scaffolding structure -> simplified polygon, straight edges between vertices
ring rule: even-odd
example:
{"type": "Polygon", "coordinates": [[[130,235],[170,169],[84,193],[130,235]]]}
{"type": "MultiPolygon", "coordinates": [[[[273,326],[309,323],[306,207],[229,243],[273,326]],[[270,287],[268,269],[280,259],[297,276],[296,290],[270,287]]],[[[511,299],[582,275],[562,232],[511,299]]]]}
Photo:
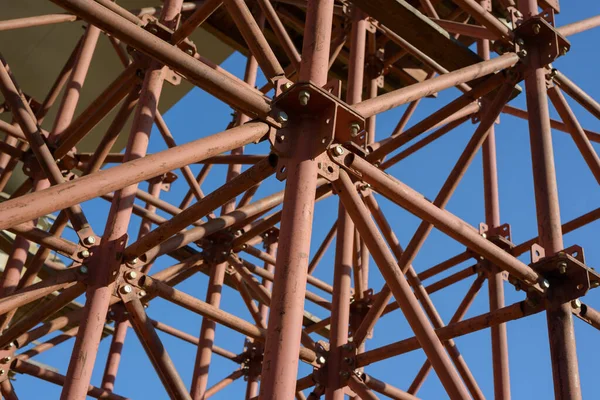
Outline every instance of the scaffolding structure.
{"type": "Polygon", "coordinates": [[[432,369],[451,399],[484,399],[483,393],[453,339],[486,329],[490,329],[495,399],[511,399],[506,323],[542,312],[546,314],[555,396],[561,400],[582,398],[573,322],[574,316],[600,330],[600,313],[579,298],[600,284],[600,274],[586,265],[581,246],[563,247],[563,236],[600,218],[599,208],[562,224],[559,208],[551,129],[569,133],[596,180],[600,183],[600,160],[591,143],[600,141],[600,134],[582,128],[564,94],[600,119],[600,104],[551,64],[570,52],[569,36],[600,26],[600,16],[563,26],[555,24],[559,0],[285,0],[208,0],[192,2],[165,0],[162,6],[130,11],[109,0],[50,0],[66,13],[0,21],[0,31],[83,20],[87,27],[46,97],[39,102],[21,89],[10,59],[0,56],[0,90],[4,98],[0,130],[7,135],[0,145],[0,190],[4,189],[19,161],[27,177],[0,207],[0,228],[16,235],[0,283],[0,390],[5,399],[18,399],[10,378],[15,373],[31,375],[62,386],[61,400],[124,399],[114,391],[124,338],[133,329],[171,399],[207,399],[242,376],[248,381],[244,399],[306,399],[303,391],[311,389],[310,399],[379,399],[414,399],[432,369]],[[494,125],[502,112],[528,120],[539,236],[522,243],[512,243],[510,226],[500,221],[494,125]],[[157,108],[164,83],[185,79],[236,110],[235,121],[222,132],[178,145],[157,108]],[[435,198],[430,201],[385,170],[468,121],[476,121],[477,127],[435,198]],[[244,81],[198,54],[189,34],[216,16],[231,21],[248,55],[244,81]],[[483,154],[485,219],[477,228],[444,209],[479,150],[483,154]],[[123,64],[123,72],[78,116],[75,111],[99,36],[106,34],[123,64]],[[409,388],[398,388],[369,374],[369,365],[422,348],[427,359],[409,388]],[[434,227],[466,247],[465,251],[418,274],[411,264],[434,227]],[[199,336],[192,336],[146,315],[145,305],[159,297],[203,317],[199,336]],[[198,346],[191,388],[183,382],[157,332],[162,331],[198,346]],[[383,314],[402,312],[415,336],[370,350],[365,345],[383,314]],[[339,198],[338,218],[310,260],[314,204],[332,195],[339,198]],[[378,202],[383,197],[422,220],[412,239],[403,248],[378,202]],[[444,323],[429,295],[471,277],[475,278],[449,323],[444,323]],[[65,376],[32,362],[31,357],[74,339],[68,370],[65,376]],[[408,123],[420,100],[454,86],[463,93],[407,129],[408,123]],[[98,197],[112,202],[103,233],[94,231],[81,204],[98,197]],[[249,321],[220,309],[222,285],[237,289],[253,319],[249,321]],[[407,109],[391,136],[375,134],[376,115],[408,103],[407,109]],[[76,147],[113,108],[119,110],[93,152],[78,152],[76,147]],[[179,205],[159,198],[162,189],[174,180],[174,170],[180,170],[190,189],[179,205]],[[238,354],[214,345],[218,324],[238,331],[245,350],[238,354]],[[110,321],[115,323],[101,384],[91,385],[92,370],[103,367],[97,357],[99,344],[110,321]],[[179,290],[175,286],[199,272],[208,274],[209,288],[203,300],[179,290]],[[231,374],[209,389],[208,376],[213,356],[225,357],[238,365],[231,374]],[[226,183],[208,194],[201,189],[213,165],[228,164],[226,183]],[[336,245],[330,283],[311,275],[329,246],[336,245]],[[489,312],[463,319],[486,281],[489,293],[489,312]],[[285,190],[253,199],[262,182],[273,176],[285,182],[285,190]],[[147,155],[150,132],[155,124],[170,149],[147,155]],[[475,264],[427,286],[421,283],[470,259],[475,264]],[[305,300],[327,309],[330,316],[320,321],[305,311],[305,300]],[[151,267],[159,257],[174,257],[180,262],[153,274],[151,267]],[[526,300],[505,305],[504,290],[523,290],[526,300]],[[271,154],[257,155],[244,150],[268,140],[271,154]],[[129,135],[124,154],[110,152],[119,135],[129,135]],[[130,239],[130,221],[135,214],[143,219],[138,236],[130,239]],[[49,230],[41,229],[35,220],[59,211],[49,230]],[[506,104],[522,92],[528,103],[525,111],[506,104]],[[72,261],[66,268],[47,260],[53,251],[72,261]],[[386,285],[373,288],[369,278],[376,266],[386,285]],[[58,109],[53,125],[45,130],[41,123],[53,107],[58,109]],[[83,293],[86,297],[84,308],[64,309],[83,293]],[[314,372],[298,378],[298,363],[310,364],[314,372]],[[80,241],[67,240],[63,233],[69,223],[80,241]],[[255,88],[259,67],[268,82],[263,88],[255,88]],[[562,121],[550,119],[549,102],[553,104],[562,121]],[[122,131],[130,115],[134,115],[131,131],[122,131]],[[198,162],[204,166],[196,176],[189,167],[198,162]],[[530,265],[518,258],[527,251],[532,255],[530,265]],[[330,294],[328,300],[311,291],[313,287],[330,294]],[[251,264],[246,255],[262,260],[265,266],[251,264]],[[28,254],[32,242],[40,245],[34,256],[28,254]],[[36,340],[42,342],[27,351],[21,350],[36,340]],[[137,186],[149,180],[147,193],[137,186]],[[63,330],[49,341],[43,337],[63,330]],[[476,42],[477,53],[467,47],[476,42]]]}

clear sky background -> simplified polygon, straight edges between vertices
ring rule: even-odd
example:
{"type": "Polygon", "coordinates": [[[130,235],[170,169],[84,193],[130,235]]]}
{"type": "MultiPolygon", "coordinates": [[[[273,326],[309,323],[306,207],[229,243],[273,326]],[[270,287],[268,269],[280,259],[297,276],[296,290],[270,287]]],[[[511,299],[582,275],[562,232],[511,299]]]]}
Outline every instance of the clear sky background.
{"type": "MultiPolygon", "coordinates": [[[[502,114],[496,133],[498,158],[501,222],[511,224],[514,243],[520,243],[537,235],[527,122],[502,114]]],[[[511,387],[512,399],[549,399],[554,397],[545,312],[508,324],[511,387]]],[[[468,122],[390,169],[390,173],[429,198],[434,198],[476,127],[468,122]]],[[[596,182],[568,134],[553,130],[554,151],[563,223],[599,207],[600,194],[596,182]]],[[[196,87],[164,116],[179,145],[224,130],[231,120],[231,108],[196,87]]],[[[135,399],[168,399],[167,395],[134,332],[129,329],[114,392],[135,399]]],[[[571,37],[572,49],[568,55],[553,65],[581,86],[593,97],[600,99],[597,50],[600,29],[571,37]]],[[[481,158],[478,154],[449,203],[448,210],[475,226],[484,221],[483,184],[481,158]]],[[[456,339],[457,346],[487,398],[493,398],[493,389],[490,334],[488,329],[456,339]]],[[[584,399],[596,398],[598,331],[575,318],[576,336],[584,399]]],[[[368,373],[399,388],[407,389],[426,358],[421,350],[367,366],[368,373]]],[[[465,247],[434,229],[413,264],[419,272],[463,251],[465,247]]],[[[156,298],[147,310],[149,316],[193,335],[198,335],[202,317],[156,298]]],[[[376,327],[374,337],[367,342],[367,349],[373,349],[414,335],[401,312],[395,311],[382,318],[376,327]]],[[[183,380],[190,385],[197,347],[170,336],[159,333],[183,380]]],[[[407,212],[379,196],[378,200],[403,245],[408,243],[420,221],[407,212]]],[[[565,236],[565,248],[577,243],[584,247],[588,266],[598,266],[600,259],[597,237],[600,223],[596,222],[565,236]]],[[[433,302],[447,323],[475,278],[472,277],[432,295],[433,302]]],[[[14,385],[20,399],[53,399],[59,397],[61,387],[19,374],[14,385]]],[[[337,216],[337,197],[316,204],[311,252],[315,252],[337,216]]],[[[563,1],[563,12],[556,18],[559,26],[598,14],[600,6],[596,1],[584,1],[573,4],[563,1]]],[[[459,90],[450,89],[438,94],[438,99],[425,99],[420,103],[409,127],[459,95],[459,90]]],[[[35,358],[66,374],[73,340],[35,358]]],[[[110,203],[103,200],[92,200],[83,207],[96,233],[103,231],[110,203]]],[[[215,344],[237,353],[242,352],[244,336],[219,325],[215,344]]],[[[377,117],[377,140],[389,136],[405,109],[403,105],[377,117]]],[[[221,308],[251,321],[251,317],[237,292],[225,286],[221,308]]],[[[209,384],[216,383],[239,367],[230,361],[213,355],[209,384]]],[[[417,395],[424,399],[446,399],[447,395],[433,371],[417,395]]],[[[204,300],[207,286],[207,275],[198,274],[180,285],[178,289],[204,300]]],[[[179,171],[175,171],[179,176],[169,193],[161,193],[162,198],[178,206],[188,187],[179,171]]],[[[318,278],[332,283],[334,246],[332,246],[314,272],[318,278]]],[[[223,184],[227,166],[214,166],[202,189],[208,193],[223,184]]],[[[92,384],[100,386],[110,340],[106,339],[101,342],[92,384]]],[[[584,128],[600,131],[600,123],[572,100],[567,98],[584,128]]],[[[245,382],[241,379],[216,395],[213,399],[240,399],[245,395],[245,382]]],[[[465,317],[471,317],[489,311],[486,283],[465,317]]],[[[236,52],[221,65],[239,77],[243,77],[246,59],[236,52]]],[[[258,191],[255,200],[283,189],[283,184],[272,177],[258,191]]],[[[149,151],[153,153],[167,148],[155,128],[152,134],[149,151]]],[[[524,298],[524,294],[506,283],[506,301],[509,305],[524,298]]],[[[378,291],[384,282],[371,259],[370,286],[378,291]]],[[[264,143],[246,147],[247,154],[267,154],[268,146],[264,143]]],[[[600,307],[600,295],[594,290],[582,300],[594,307],[600,307]]],[[[423,283],[427,284],[475,263],[471,260],[423,283]]],[[[153,273],[177,262],[164,256],[153,267],[153,273]]],[[[305,308],[323,319],[328,311],[308,303],[305,308]]],[[[134,216],[130,228],[130,242],[136,238],[140,219],[134,216]]],[[[509,103],[525,109],[525,94],[509,103]]],[[[311,369],[301,364],[298,377],[306,376],[311,369]]],[[[328,299],[327,294],[311,286],[313,291],[328,299]]],[[[529,253],[519,258],[529,264],[529,253]]],[[[196,174],[201,166],[195,164],[192,169],[196,174]]],[[[259,261],[247,256],[249,260],[261,265],[259,261]]],[[[552,117],[559,119],[552,107],[552,117]]]]}

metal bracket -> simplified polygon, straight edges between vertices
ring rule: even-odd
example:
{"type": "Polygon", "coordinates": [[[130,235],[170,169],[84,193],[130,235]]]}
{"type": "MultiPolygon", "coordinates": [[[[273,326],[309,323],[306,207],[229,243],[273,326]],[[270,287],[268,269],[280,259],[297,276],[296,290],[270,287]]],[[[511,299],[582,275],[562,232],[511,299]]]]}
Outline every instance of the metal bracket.
{"type": "Polygon", "coordinates": [[[11,343],[4,348],[0,350],[0,383],[8,379],[9,379],[11,370],[11,365],[14,360],[14,356],[17,346],[13,343],[11,343]]]}
{"type": "Polygon", "coordinates": [[[558,58],[566,54],[570,49],[571,45],[569,41],[555,29],[549,21],[542,15],[529,18],[514,30],[517,37],[525,42],[525,48],[532,47],[536,47],[539,49],[540,65],[546,65],[551,63],[558,58]]]}
{"type": "Polygon", "coordinates": [[[596,287],[600,285],[600,274],[585,265],[583,249],[579,246],[572,246],[552,256],[540,258],[530,265],[534,270],[544,276],[549,281],[550,286],[547,292],[547,299],[551,302],[555,302],[564,303],[578,298],[584,296],[591,287],[596,287]]]}
{"type": "Polygon", "coordinates": [[[148,180],[149,183],[158,184],[160,185],[161,190],[166,192],[170,191],[171,183],[172,183],[178,179],[178,176],[174,173],[170,171],[166,173],[150,179],[151,180],[148,180]]]}
{"type": "MultiPolygon", "coordinates": [[[[364,292],[364,296],[359,300],[352,301],[350,305],[350,322],[349,320],[350,329],[349,336],[352,336],[353,334],[363,322],[364,318],[368,312],[371,308],[373,303],[373,289],[369,289],[364,292]]],[[[372,338],[374,332],[369,331],[366,338],[372,338]]]]}
{"type": "MultiPolygon", "coordinates": [[[[326,127],[318,133],[327,132],[327,136],[317,138],[315,151],[324,151],[332,142],[334,138],[340,143],[353,142],[364,147],[366,137],[365,128],[365,118],[340,99],[341,89],[341,84],[338,80],[329,82],[323,89],[310,82],[300,82],[292,85],[273,101],[273,109],[282,110],[293,118],[326,119],[326,127]]],[[[295,122],[290,119],[289,124],[295,122]]]]}

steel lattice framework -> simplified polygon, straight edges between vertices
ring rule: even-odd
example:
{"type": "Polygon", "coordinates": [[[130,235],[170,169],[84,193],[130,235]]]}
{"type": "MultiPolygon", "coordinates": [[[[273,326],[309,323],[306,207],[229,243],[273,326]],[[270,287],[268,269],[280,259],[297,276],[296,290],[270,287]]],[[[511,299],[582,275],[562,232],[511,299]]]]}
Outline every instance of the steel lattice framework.
{"type": "Polygon", "coordinates": [[[561,225],[550,129],[568,131],[596,180],[600,181],[600,160],[590,142],[600,142],[599,134],[583,129],[566,101],[564,93],[600,119],[600,105],[550,63],[570,52],[569,36],[600,25],[599,16],[557,28],[554,16],[559,10],[558,0],[419,0],[198,1],[164,0],[163,7],[130,11],[109,0],[51,0],[67,13],[0,21],[0,30],[84,20],[86,30],[45,99],[39,103],[21,90],[8,58],[0,62],[0,88],[5,100],[2,110],[12,123],[0,121],[5,138],[0,144],[1,189],[20,160],[28,178],[0,207],[0,228],[16,234],[1,281],[0,390],[7,399],[18,398],[9,378],[13,372],[31,375],[63,386],[61,399],[123,399],[113,391],[123,342],[130,327],[136,333],[171,399],[206,399],[243,375],[248,381],[245,399],[304,399],[303,390],[314,387],[309,398],[343,399],[346,394],[361,399],[413,399],[432,368],[451,399],[485,398],[452,338],[490,328],[495,398],[510,399],[506,322],[546,312],[556,399],[581,399],[573,315],[600,329],[600,313],[579,299],[600,283],[600,275],[586,265],[581,247],[564,248],[562,236],[600,218],[598,209],[561,225]],[[509,226],[500,222],[494,124],[502,111],[528,120],[539,236],[520,244],[512,243],[509,226]],[[237,110],[235,121],[223,131],[178,146],[157,109],[164,80],[182,77],[237,110]],[[478,125],[433,202],[384,171],[473,117],[478,125]],[[233,21],[249,55],[243,82],[201,56],[188,36],[217,12],[233,21]],[[106,34],[123,63],[123,72],[80,116],[74,113],[99,35],[106,34]],[[444,208],[478,151],[482,150],[484,168],[485,222],[474,228],[444,208]],[[370,376],[368,365],[421,348],[428,358],[410,388],[401,389],[370,376]],[[149,318],[143,305],[159,297],[204,317],[198,338],[149,318]],[[467,247],[466,251],[418,274],[411,264],[433,227],[467,247]],[[380,317],[399,308],[414,332],[414,337],[371,350],[364,346],[380,317]],[[198,345],[191,390],[183,383],[157,333],[158,329],[198,345]],[[338,218],[313,260],[309,260],[314,203],[331,195],[339,198],[338,218]],[[423,220],[410,241],[403,249],[378,203],[381,196],[423,220]],[[430,298],[431,293],[475,275],[475,279],[451,320],[445,325],[430,298]],[[74,337],[71,360],[65,376],[31,363],[30,358],[74,337]],[[420,99],[455,86],[464,93],[409,128],[405,128],[420,99]],[[93,231],[80,204],[100,196],[112,202],[103,234],[93,231]],[[102,385],[91,386],[91,377],[104,328],[112,320],[116,321],[102,385]],[[220,309],[222,284],[237,288],[254,320],[248,321],[220,309]],[[114,108],[119,110],[93,153],[79,153],[74,147],[114,108]],[[158,196],[178,168],[191,188],[180,205],[171,205],[158,196]],[[407,103],[409,107],[391,136],[375,135],[375,116],[407,103]],[[247,336],[241,355],[213,345],[218,324],[247,336]],[[240,367],[210,389],[206,387],[213,354],[233,360],[240,367]],[[210,275],[205,301],[174,287],[199,271],[210,275]],[[227,182],[206,195],[200,188],[213,164],[228,164],[227,182]],[[329,245],[335,242],[335,257],[331,284],[311,275],[329,245]],[[489,313],[462,319],[486,280],[490,295],[489,313]],[[252,200],[261,182],[274,175],[285,182],[285,190],[252,200]],[[53,250],[72,260],[72,265],[44,275],[39,273],[53,250]],[[426,287],[420,283],[471,258],[476,264],[426,287]],[[154,123],[170,149],[146,155],[154,123]],[[318,321],[305,315],[305,299],[331,311],[328,318],[318,321]],[[383,288],[370,288],[369,257],[386,280],[383,288]],[[165,256],[176,257],[180,263],[152,274],[153,261],[165,256]],[[527,300],[505,305],[504,288],[524,290],[527,300]],[[33,221],[55,211],[60,213],[49,230],[40,229],[33,221]],[[127,237],[132,214],[144,218],[138,237],[127,237]],[[417,65],[421,78],[399,73],[402,60],[417,65]],[[129,135],[124,154],[109,153],[119,135],[129,135]],[[27,351],[18,350],[60,329],[65,332],[27,351]],[[53,126],[43,130],[42,123],[51,107],[59,107],[53,126]],[[527,111],[506,105],[524,90],[527,111]],[[270,142],[271,154],[253,155],[253,143],[270,142]],[[65,307],[86,292],[85,307],[65,312],[65,307]],[[315,372],[298,380],[298,362],[312,365],[315,372]],[[80,239],[77,243],[62,237],[69,222],[80,239]],[[265,88],[255,89],[258,67],[269,81],[265,88]],[[43,298],[48,300],[20,315],[18,310],[43,298]],[[550,119],[549,101],[554,105],[562,121],[550,119]],[[26,258],[31,241],[40,245],[35,256],[26,258]],[[189,164],[205,164],[198,177],[192,174],[189,164]],[[121,132],[131,112],[134,122],[130,132],[121,132]],[[311,292],[311,286],[331,294],[330,300],[311,292]],[[247,254],[264,261],[264,268],[246,260],[247,254]],[[347,76],[341,76],[336,62],[347,64],[347,76]],[[291,9],[304,13],[304,20],[291,18],[291,9]],[[149,180],[149,192],[138,189],[138,183],[149,180]],[[531,251],[529,266],[517,257],[531,251]],[[464,45],[477,41],[477,54],[464,45]],[[291,25],[304,34],[290,35],[291,25]],[[136,197],[148,205],[144,208],[134,203],[136,197]],[[381,52],[389,43],[396,52],[381,52]],[[106,162],[119,164],[102,170],[106,162]]]}

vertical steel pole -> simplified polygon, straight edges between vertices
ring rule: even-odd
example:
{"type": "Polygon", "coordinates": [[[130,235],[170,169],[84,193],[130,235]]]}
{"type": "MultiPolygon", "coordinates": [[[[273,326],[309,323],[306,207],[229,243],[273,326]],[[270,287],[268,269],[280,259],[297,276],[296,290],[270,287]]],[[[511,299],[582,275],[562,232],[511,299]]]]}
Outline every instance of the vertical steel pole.
{"type": "Polygon", "coordinates": [[[120,363],[122,351],[127,333],[127,330],[130,325],[129,321],[124,315],[124,310],[120,307],[113,307],[119,311],[118,312],[115,318],[115,327],[103,376],[101,387],[102,388],[112,392],[114,391],[115,383],[120,363]]]}
{"type": "MultiPolygon", "coordinates": [[[[563,244],[553,151],[546,83],[546,72],[537,47],[528,48],[532,70],[525,80],[531,146],[536,207],[540,245],[544,248],[546,256],[552,256],[563,249],[563,244]]],[[[577,400],[582,398],[579,375],[573,321],[570,303],[560,304],[550,301],[547,310],[547,318],[554,383],[555,396],[556,400],[577,400]]],[[[525,19],[538,15],[538,3],[534,0],[519,1],[519,7],[525,19]]]]}
{"type": "MultiPolygon", "coordinates": [[[[203,317],[200,333],[195,366],[192,382],[191,395],[194,400],[201,400],[205,398],[208,385],[208,375],[212,352],[216,327],[216,322],[203,317]]],[[[213,266],[209,278],[209,284],[206,298],[206,302],[214,306],[219,307],[221,299],[221,290],[225,276],[225,271],[229,263],[225,262],[213,266]]],[[[250,86],[254,87],[256,82],[258,67],[257,59],[251,54],[247,61],[245,73],[245,80],[250,86]]],[[[226,182],[230,181],[241,174],[241,164],[230,164],[228,170],[226,182]]],[[[224,215],[234,211],[236,199],[234,198],[222,206],[221,215],[224,215]]],[[[250,117],[240,113],[236,122],[236,126],[240,126],[249,121],[250,117]]],[[[243,154],[244,149],[241,147],[231,151],[231,155],[239,155],[243,154]]],[[[265,23],[262,17],[259,22],[261,26],[265,23]]],[[[249,379],[249,385],[253,384],[249,379]]]]}
{"type": "MultiPolygon", "coordinates": [[[[110,276],[111,263],[105,259],[97,264],[99,268],[94,268],[90,276],[85,307],[85,314],[73,350],[62,395],[60,400],[83,400],[87,392],[103,329],[110,300],[115,286],[110,276]]],[[[163,66],[154,60],[146,72],[138,106],[135,115],[125,157],[127,161],[142,157],[146,154],[150,134],[162,89],[163,77],[163,66]]],[[[105,248],[104,257],[115,257],[108,245],[122,239],[127,232],[138,184],[133,184],[115,194],[107,221],[102,241],[105,248]]],[[[175,28],[183,0],[167,0],[161,12],[161,22],[171,28],[175,28]]]]}
{"type": "MultiPolygon", "coordinates": [[[[492,123],[487,134],[487,138],[482,146],[482,157],[484,186],[485,222],[492,231],[500,225],[500,215],[496,153],[495,130],[492,123]]],[[[494,397],[498,400],[510,400],[510,383],[508,349],[506,324],[499,324],[490,328],[491,333],[494,391],[494,397]]],[[[504,286],[501,271],[495,266],[490,264],[490,270],[488,278],[488,288],[490,308],[491,312],[504,307],[504,286]]],[[[478,53],[485,60],[490,60],[490,40],[478,40],[478,53]]],[[[491,12],[492,8],[491,0],[481,0],[480,3],[483,8],[491,12]]],[[[483,104],[483,114],[487,105],[483,104]]]]}
{"type": "MultiPolygon", "coordinates": [[[[300,120],[293,127],[292,144],[295,151],[288,160],[287,175],[281,224],[280,241],[274,280],[271,310],[267,333],[262,373],[262,381],[260,398],[266,400],[288,400],[294,398],[298,366],[298,354],[301,336],[304,300],[306,288],[307,272],[317,178],[317,167],[313,151],[314,130],[318,125],[314,121],[300,120]]],[[[334,0],[309,0],[307,4],[307,13],[299,81],[311,81],[318,86],[324,86],[327,81],[328,65],[333,13],[334,0]]]]}
{"type": "MultiPolygon", "coordinates": [[[[332,309],[331,315],[330,348],[328,362],[328,377],[325,395],[326,400],[344,400],[346,383],[340,376],[343,361],[342,348],[348,341],[350,311],[351,281],[353,261],[355,226],[340,199],[338,207],[338,238],[336,244],[333,284],[332,309]]],[[[360,102],[362,98],[366,43],[366,26],[367,22],[361,11],[356,6],[353,10],[352,38],[351,42],[350,61],[348,76],[347,103],[352,104],[360,102]]],[[[358,262],[354,267],[359,269],[354,276],[359,278],[360,283],[355,283],[355,288],[362,288],[362,271],[358,262]]]]}

